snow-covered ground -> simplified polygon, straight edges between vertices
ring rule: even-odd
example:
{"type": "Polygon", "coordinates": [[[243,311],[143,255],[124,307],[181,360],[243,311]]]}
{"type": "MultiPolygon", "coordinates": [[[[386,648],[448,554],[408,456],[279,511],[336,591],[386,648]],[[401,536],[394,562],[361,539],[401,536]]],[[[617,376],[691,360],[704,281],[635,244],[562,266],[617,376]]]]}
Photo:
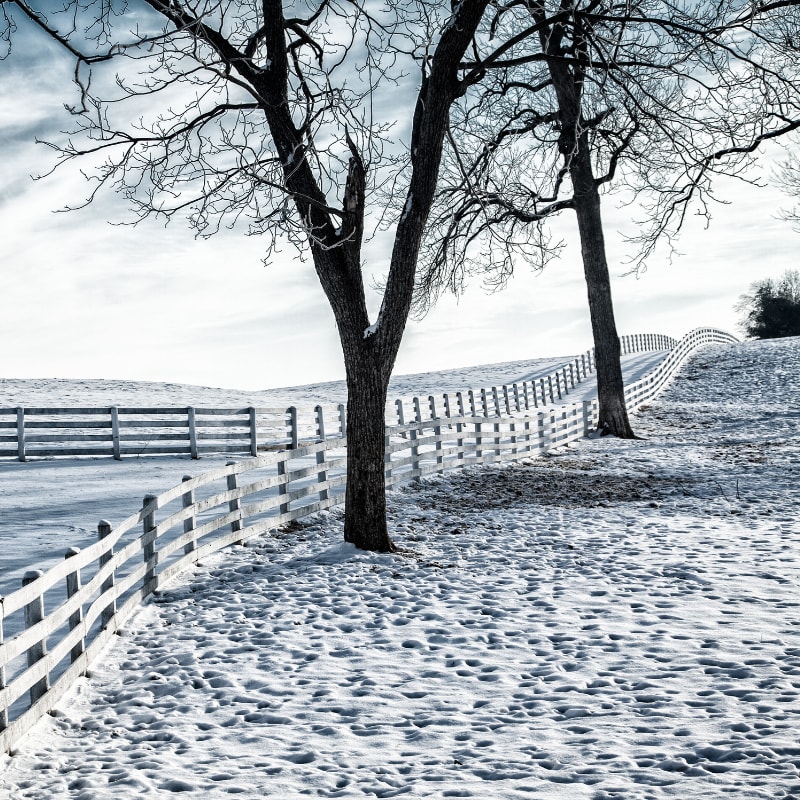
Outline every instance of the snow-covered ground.
{"type": "MultiPolygon", "coordinates": [[[[97,524],[102,518],[117,523],[135,511],[146,494],[157,494],[180,482],[184,474],[196,475],[225,464],[232,457],[220,455],[193,461],[186,457],[127,457],[117,463],[111,459],[40,459],[20,464],[12,459],[0,459],[0,595],[18,588],[26,570],[50,568],[70,546],[86,547],[96,539],[97,524]]],[[[178,384],[67,380],[5,380],[0,380],[0,407],[39,406],[77,407],[115,405],[124,406],[241,406],[284,407],[293,404],[339,403],[346,399],[345,383],[337,382],[247,393],[178,384]]],[[[552,373],[569,359],[557,358],[489,365],[437,373],[397,376],[392,383],[389,397],[412,397],[520,382],[552,373]]],[[[623,373],[627,381],[635,381],[664,358],[665,352],[646,352],[623,357],[623,373]]],[[[596,381],[591,376],[563,398],[565,402],[577,402],[596,395],[596,381]]]]}
{"type": "MultiPolygon", "coordinates": [[[[337,510],[211,558],[144,607],[85,679],[0,764],[0,798],[169,798],[179,791],[214,800],[226,797],[443,797],[627,800],[800,798],[800,516],[797,487],[800,465],[800,339],[711,347],[695,356],[663,396],[633,418],[640,441],[587,440],[550,457],[504,467],[471,469],[391,493],[391,529],[403,555],[362,553],[341,542],[341,512],[337,510]]],[[[64,467],[53,466],[40,494],[58,491],[64,467]]],[[[113,468],[107,461],[69,467],[89,473],[113,468]]]]}

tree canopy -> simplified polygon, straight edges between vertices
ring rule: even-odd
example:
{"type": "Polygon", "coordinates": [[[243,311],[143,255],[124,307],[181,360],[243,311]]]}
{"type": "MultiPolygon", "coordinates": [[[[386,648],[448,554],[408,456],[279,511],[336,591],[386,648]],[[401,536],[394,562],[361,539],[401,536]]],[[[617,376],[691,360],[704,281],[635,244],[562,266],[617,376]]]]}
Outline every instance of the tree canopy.
{"type": "Polygon", "coordinates": [[[796,270],[788,270],[780,279],[764,279],[753,283],[748,293],[742,295],[736,308],[743,314],[741,329],[749,338],[764,339],[800,336],[800,273],[796,270]]]}

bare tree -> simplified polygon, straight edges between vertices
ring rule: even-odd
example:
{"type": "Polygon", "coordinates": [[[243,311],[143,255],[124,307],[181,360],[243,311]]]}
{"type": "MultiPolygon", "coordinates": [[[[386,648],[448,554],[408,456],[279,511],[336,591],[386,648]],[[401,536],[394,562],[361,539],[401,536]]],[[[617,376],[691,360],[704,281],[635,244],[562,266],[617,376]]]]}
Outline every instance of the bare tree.
{"type": "Polygon", "coordinates": [[[448,141],[459,143],[447,156],[443,170],[443,186],[430,224],[428,255],[419,275],[417,302],[425,310],[443,290],[460,291],[467,276],[480,273],[501,286],[521,259],[540,267],[553,252],[544,223],[565,209],[576,212],[597,362],[601,430],[623,437],[633,437],[626,407],[601,213],[601,191],[622,190],[625,200],[644,212],[633,269],[642,268],[660,238],[673,239],[691,207],[710,221],[713,178],[720,173],[742,177],[760,143],[800,127],[800,83],[798,77],[800,20],[797,3],[738,0],[719,4],[701,0],[677,4],[656,0],[608,3],[597,0],[525,0],[497,5],[490,32],[505,43],[505,51],[491,62],[464,65],[490,74],[455,107],[448,141]],[[536,26],[538,39],[517,37],[532,22],[536,26]]]}
{"type": "Polygon", "coordinates": [[[468,49],[472,60],[491,56],[493,46],[476,36],[488,0],[462,0],[453,6],[432,0],[405,0],[376,5],[356,0],[133,0],[66,0],[58,12],[46,1],[3,0],[4,40],[10,42],[14,25],[31,24],[62,44],[75,58],[77,128],[67,141],[54,144],[61,163],[78,159],[94,183],[88,201],[109,186],[130,200],[138,218],[185,216],[200,235],[211,235],[223,225],[243,223],[251,233],[264,235],[268,250],[282,234],[311,256],[319,280],[334,313],[346,366],[348,458],[344,539],[365,550],[394,550],[386,525],[384,473],[384,412],[388,383],[411,306],[421,240],[434,196],[450,107],[480,75],[462,67],[468,49]],[[380,312],[374,322],[369,319],[361,267],[365,226],[388,221],[393,225],[394,236],[380,312]],[[387,135],[395,119],[381,119],[374,110],[382,91],[407,88],[411,70],[415,76],[407,108],[393,109],[408,140],[405,149],[387,135]],[[394,191],[389,203],[376,200],[376,189],[390,185],[394,191]]]}

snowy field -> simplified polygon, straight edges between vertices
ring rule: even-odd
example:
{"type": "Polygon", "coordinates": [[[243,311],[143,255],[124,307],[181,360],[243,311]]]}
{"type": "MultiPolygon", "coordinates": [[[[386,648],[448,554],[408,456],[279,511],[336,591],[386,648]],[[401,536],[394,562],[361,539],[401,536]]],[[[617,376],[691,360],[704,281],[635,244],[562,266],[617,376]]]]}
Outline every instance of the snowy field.
{"type": "MultiPolygon", "coordinates": [[[[0,757],[0,797],[91,800],[174,797],[179,792],[202,798],[460,797],[613,800],[800,798],[800,515],[797,486],[800,469],[800,339],[710,347],[696,355],[664,395],[633,418],[640,441],[587,440],[549,457],[507,467],[471,469],[391,493],[390,524],[403,555],[366,554],[341,543],[341,512],[337,510],[211,558],[143,607],[92,671],[19,745],[14,757],[0,757]]],[[[42,472],[41,496],[60,490],[64,466],[42,472]]],[[[3,493],[16,473],[3,466],[3,493]]]]}
{"type": "MultiPolygon", "coordinates": [[[[37,459],[24,463],[0,458],[0,595],[19,588],[22,577],[30,568],[47,569],[56,563],[70,546],[86,547],[96,539],[97,523],[104,518],[116,524],[138,509],[146,493],[158,494],[179,483],[185,474],[197,475],[228,463],[232,456],[218,455],[194,461],[187,457],[126,457],[118,463],[110,458],[86,459],[37,459]]],[[[182,406],[281,407],[344,402],[347,389],[342,381],[251,393],[176,384],[66,380],[5,380],[0,380],[0,407],[33,406],[182,406]]],[[[569,358],[557,358],[489,365],[434,373],[398,376],[392,380],[389,397],[413,397],[530,380],[553,372],[569,358]]],[[[623,357],[623,373],[626,381],[635,381],[665,357],[665,352],[647,352],[623,357]]],[[[596,395],[596,382],[592,377],[572,390],[564,402],[576,402],[596,395]]]]}

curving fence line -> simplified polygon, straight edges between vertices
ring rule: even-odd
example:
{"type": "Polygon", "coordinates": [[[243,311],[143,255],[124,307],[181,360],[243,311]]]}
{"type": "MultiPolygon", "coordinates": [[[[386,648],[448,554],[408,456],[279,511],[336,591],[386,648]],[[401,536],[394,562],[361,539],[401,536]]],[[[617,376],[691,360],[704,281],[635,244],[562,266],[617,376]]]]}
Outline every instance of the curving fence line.
{"type": "MultiPolygon", "coordinates": [[[[330,433],[346,436],[344,405],[325,404],[321,406],[293,406],[289,408],[125,407],[0,407],[0,458],[15,459],[23,462],[35,458],[112,456],[116,458],[170,455],[186,455],[193,458],[222,453],[254,456],[279,449],[294,449],[302,444],[318,441],[321,415],[325,414],[330,433]]],[[[557,402],[594,371],[594,349],[589,350],[551,373],[510,386],[473,390],[471,414],[498,415],[502,413],[498,392],[505,392],[505,411],[510,413],[509,392],[522,393],[526,409],[557,402]]],[[[678,342],[661,334],[622,335],[620,342],[623,354],[672,349],[678,342]]],[[[397,401],[386,406],[387,423],[392,424],[399,413],[398,422],[403,423],[402,406],[397,401]]]]}
{"type": "MultiPolygon", "coordinates": [[[[183,483],[155,496],[144,497],[143,507],[115,527],[103,520],[98,525],[98,542],[82,550],[71,547],[62,563],[45,572],[27,572],[20,589],[0,599],[0,752],[11,752],[15,742],[52,709],[77,678],[81,676],[142,601],[195,562],[223,548],[343,502],[346,472],[346,439],[339,435],[327,438],[320,413],[317,433],[319,441],[237,462],[196,477],[185,476],[183,483]]],[[[530,458],[582,438],[597,425],[597,401],[532,409],[527,392],[510,390],[491,392],[497,414],[489,414],[485,401],[477,414],[474,404],[465,409],[464,395],[444,396],[440,404],[444,414],[439,416],[432,396],[424,408],[416,397],[414,422],[400,422],[386,427],[385,481],[388,487],[432,474],[467,466],[530,458]]],[[[658,367],[625,390],[631,409],[653,399],[675,375],[683,361],[699,346],[738,341],[727,333],[703,327],[682,338],[658,367]]]]}

